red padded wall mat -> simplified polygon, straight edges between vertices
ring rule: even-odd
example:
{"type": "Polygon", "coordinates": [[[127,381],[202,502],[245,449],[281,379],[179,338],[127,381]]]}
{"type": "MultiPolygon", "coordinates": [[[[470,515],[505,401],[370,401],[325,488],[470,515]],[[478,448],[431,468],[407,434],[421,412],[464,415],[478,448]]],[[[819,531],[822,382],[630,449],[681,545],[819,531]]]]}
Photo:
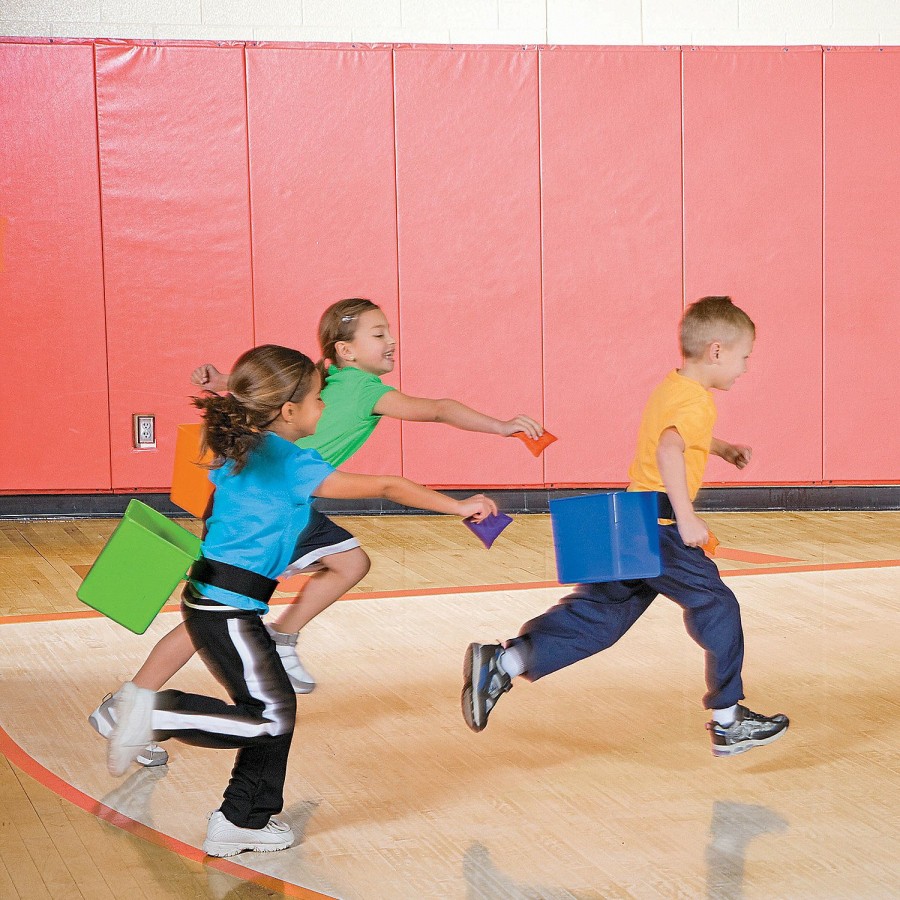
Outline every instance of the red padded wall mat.
{"type": "Polygon", "coordinates": [[[0,48],[0,220],[0,351],[3,361],[0,371],[0,488],[6,491],[89,491],[110,489],[109,431],[93,58],[92,46],[1,43],[0,48]]]}
{"type": "Polygon", "coordinates": [[[108,334],[113,485],[117,489],[166,487],[170,484],[177,424],[196,420],[196,412],[189,404],[191,369],[208,360],[227,370],[238,355],[253,344],[244,53],[242,47],[142,46],[97,45],[97,82],[108,334]],[[156,415],[158,450],[154,452],[132,450],[132,414],[149,413],[156,415]]]}
{"type": "Polygon", "coordinates": [[[707,481],[814,481],[822,478],[822,355],[821,351],[822,243],[822,108],[821,53],[816,50],[767,48],[684,51],[684,94],[685,299],[689,302],[706,294],[729,294],[757,323],[757,339],[748,371],[727,394],[715,393],[720,415],[716,434],[725,439],[752,445],[754,452],[753,464],[740,472],[717,458],[710,460],[707,481]]]}

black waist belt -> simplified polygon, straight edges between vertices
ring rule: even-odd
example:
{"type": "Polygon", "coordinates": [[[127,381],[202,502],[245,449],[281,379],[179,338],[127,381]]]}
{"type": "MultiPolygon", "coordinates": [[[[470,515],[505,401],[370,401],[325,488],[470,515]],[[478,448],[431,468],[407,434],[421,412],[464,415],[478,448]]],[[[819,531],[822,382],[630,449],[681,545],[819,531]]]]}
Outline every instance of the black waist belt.
{"type": "Polygon", "coordinates": [[[271,579],[246,569],[215,560],[200,557],[191,567],[188,577],[202,583],[237,593],[265,603],[269,602],[278,584],[277,580],[271,579]]]}
{"type": "Polygon", "coordinates": [[[675,520],[675,515],[670,501],[666,493],[658,492],[658,517],[661,519],[666,519],[675,520]]]}

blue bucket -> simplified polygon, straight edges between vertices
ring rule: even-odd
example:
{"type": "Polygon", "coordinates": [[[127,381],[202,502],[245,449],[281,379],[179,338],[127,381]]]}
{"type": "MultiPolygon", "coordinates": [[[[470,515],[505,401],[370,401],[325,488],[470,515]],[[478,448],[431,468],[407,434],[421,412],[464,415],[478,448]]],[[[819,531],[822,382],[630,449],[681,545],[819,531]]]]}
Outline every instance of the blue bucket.
{"type": "Polygon", "coordinates": [[[655,577],[661,573],[658,524],[658,493],[615,491],[568,498],[549,500],[559,582],[563,584],[616,581],[655,577]]]}

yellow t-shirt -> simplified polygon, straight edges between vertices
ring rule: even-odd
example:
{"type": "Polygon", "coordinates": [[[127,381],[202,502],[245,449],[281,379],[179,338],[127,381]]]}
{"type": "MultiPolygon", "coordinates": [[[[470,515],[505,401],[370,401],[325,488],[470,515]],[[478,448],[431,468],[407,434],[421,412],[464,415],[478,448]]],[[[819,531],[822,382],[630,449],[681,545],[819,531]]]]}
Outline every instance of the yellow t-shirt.
{"type": "Polygon", "coordinates": [[[672,371],[652,393],[645,407],[639,431],[636,454],[629,471],[629,490],[666,492],[658,469],[656,454],[660,437],[667,428],[672,427],[677,430],[685,444],[685,464],[689,494],[692,501],[701,487],[717,414],[711,392],[695,381],[672,371]]]}

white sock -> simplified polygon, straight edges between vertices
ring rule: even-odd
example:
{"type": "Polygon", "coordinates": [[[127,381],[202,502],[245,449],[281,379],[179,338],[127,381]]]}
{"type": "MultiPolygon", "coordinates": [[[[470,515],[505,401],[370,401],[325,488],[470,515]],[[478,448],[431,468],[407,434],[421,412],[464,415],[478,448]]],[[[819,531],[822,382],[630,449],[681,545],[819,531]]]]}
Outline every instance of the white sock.
{"type": "Polygon", "coordinates": [[[521,675],[526,671],[528,667],[524,643],[518,643],[509,648],[503,650],[500,654],[498,660],[499,667],[508,675],[512,678],[521,675]]]}
{"type": "Polygon", "coordinates": [[[727,727],[734,723],[736,719],[737,703],[727,708],[719,709],[712,709],[713,720],[718,724],[727,727]]]}

